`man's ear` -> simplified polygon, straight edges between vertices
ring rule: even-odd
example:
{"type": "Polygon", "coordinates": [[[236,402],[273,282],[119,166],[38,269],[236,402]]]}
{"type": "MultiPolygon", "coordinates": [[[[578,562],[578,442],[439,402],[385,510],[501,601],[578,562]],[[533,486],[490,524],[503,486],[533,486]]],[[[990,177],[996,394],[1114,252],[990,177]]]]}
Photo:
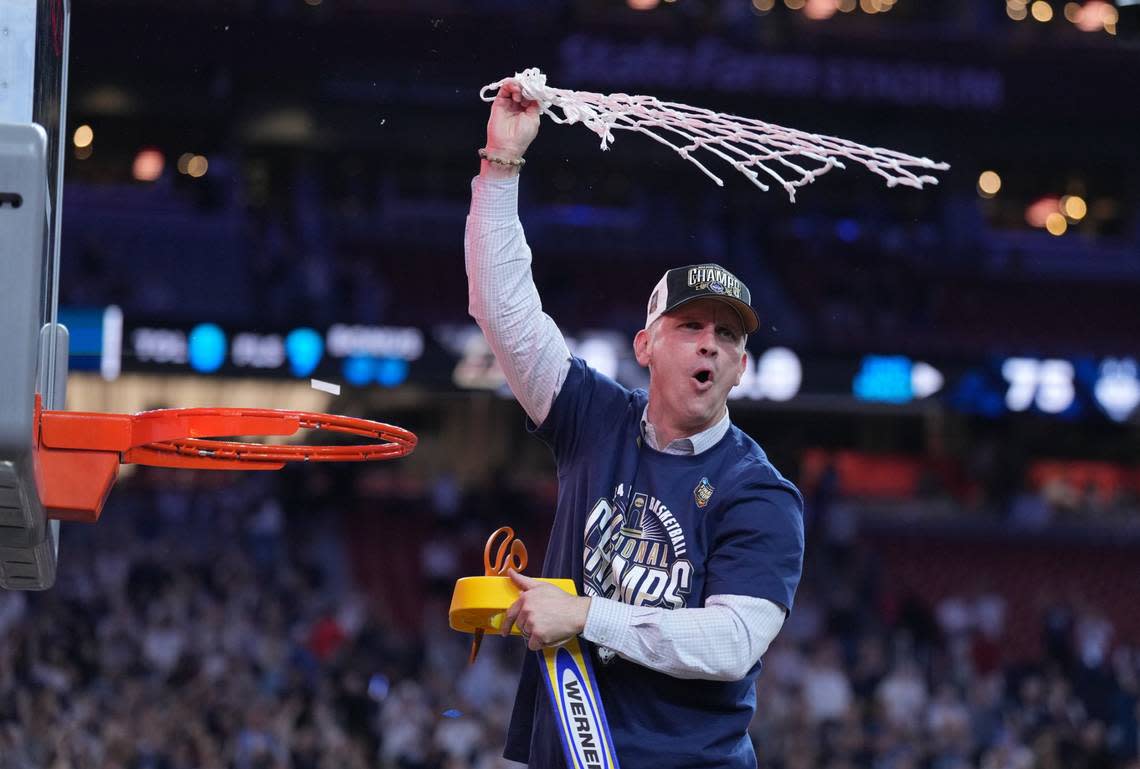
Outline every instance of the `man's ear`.
{"type": "Polygon", "coordinates": [[[650,362],[651,357],[649,353],[650,341],[650,335],[647,329],[641,329],[635,336],[633,342],[633,348],[636,360],[643,367],[648,367],[650,362]]]}
{"type": "Polygon", "coordinates": [[[734,386],[739,385],[747,366],[747,353],[742,353],[741,355],[737,373],[735,379],[734,386]]]}

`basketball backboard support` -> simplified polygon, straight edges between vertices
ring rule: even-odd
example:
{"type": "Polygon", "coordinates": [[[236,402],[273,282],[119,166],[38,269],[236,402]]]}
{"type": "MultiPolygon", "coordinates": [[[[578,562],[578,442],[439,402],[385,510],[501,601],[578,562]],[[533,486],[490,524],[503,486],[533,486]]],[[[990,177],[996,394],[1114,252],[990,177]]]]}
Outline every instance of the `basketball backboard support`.
{"type": "Polygon", "coordinates": [[[60,409],[64,405],[67,371],[67,331],[57,324],[59,247],[70,8],[70,0],[0,0],[0,362],[0,586],[10,589],[46,589],[54,583],[58,553],[58,521],[47,521],[36,483],[34,419],[35,399],[39,394],[45,408],[60,409]]]}

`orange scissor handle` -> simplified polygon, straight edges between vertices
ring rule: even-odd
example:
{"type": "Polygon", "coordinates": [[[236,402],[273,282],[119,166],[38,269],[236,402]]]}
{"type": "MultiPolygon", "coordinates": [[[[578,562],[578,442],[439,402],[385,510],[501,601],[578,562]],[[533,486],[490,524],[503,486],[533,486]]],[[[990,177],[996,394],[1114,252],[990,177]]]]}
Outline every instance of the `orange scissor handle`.
{"type": "MultiPolygon", "coordinates": [[[[486,542],[484,552],[485,576],[508,576],[507,571],[512,569],[520,573],[525,569],[528,561],[527,549],[521,539],[516,538],[513,528],[504,525],[493,532],[486,542]],[[495,544],[502,537],[496,552],[495,544]],[[492,551],[496,554],[492,561],[492,551]]],[[[478,628],[474,633],[469,659],[469,663],[474,663],[482,642],[484,631],[478,628]]]]}
{"type": "Polygon", "coordinates": [[[515,537],[515,533],[511,527],[505,526],[496,530],[487,540],[484,551],[484,557],[485,575],[490,576],[506,576],[509,568],[521,573],[526,567],[528,560],[527,550],[524,543],[515,537]],[[502,535],[506,535],[499,545],[493,561],[491,555],[497,541],[502,535]]]}

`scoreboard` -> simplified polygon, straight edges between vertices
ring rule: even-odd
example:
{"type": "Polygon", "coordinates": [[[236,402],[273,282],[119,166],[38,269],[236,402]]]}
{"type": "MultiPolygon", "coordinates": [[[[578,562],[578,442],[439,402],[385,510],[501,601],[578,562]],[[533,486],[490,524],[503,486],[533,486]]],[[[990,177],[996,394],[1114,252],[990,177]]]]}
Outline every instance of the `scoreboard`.
{"type": "MultiPolygon", "coordinates": [[[[473,323],[429,328],[354,324],[273,329],[233,328],[208,320],[183,324],[126,320],[116,306],[94,310],[63,309],[59,315],[72,334],[71,370],[93,370],[112,381],[123,372],[297,378],[317,377],[351,387],[416,387],[427,390],[488,390],[508,394],[504,378],[478,328],[473,323]]],[[[867,403],[897,406],[922,403],[989,417],[1028,412],[1063,419],[1104,419],[1123,423],[1137,416],[1140,403],[1140,368],[1135,355],[1058,357],[1023,355],[984,355],[952,359],[912,356],[889,351],[837,354],[781,346],[765,347],[759,337],[752,337],[743,381],[729,395],[735,403],[791,403],[809,407],[826,402],[831,407],[867,403]]],[[[630,335],[605,329],[565,332],[571,351],[605,374],[630,387],[646,386],[648,375],[633,359],[630,335]]]]}

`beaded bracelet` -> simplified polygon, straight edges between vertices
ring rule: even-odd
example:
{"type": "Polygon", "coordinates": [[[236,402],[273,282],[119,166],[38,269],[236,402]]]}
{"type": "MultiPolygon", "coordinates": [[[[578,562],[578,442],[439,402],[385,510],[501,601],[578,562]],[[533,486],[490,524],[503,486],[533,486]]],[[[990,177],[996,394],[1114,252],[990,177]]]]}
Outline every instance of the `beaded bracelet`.
{"type": "Polygon", "coordinates": [[[482,159],[486,160],[491,163],[504,166],[520,168],[526,163],[525,159],[521,157],[512,159],[502,158],[489,155],[485,147],[478,150],[478,156],[482,159]]]}

